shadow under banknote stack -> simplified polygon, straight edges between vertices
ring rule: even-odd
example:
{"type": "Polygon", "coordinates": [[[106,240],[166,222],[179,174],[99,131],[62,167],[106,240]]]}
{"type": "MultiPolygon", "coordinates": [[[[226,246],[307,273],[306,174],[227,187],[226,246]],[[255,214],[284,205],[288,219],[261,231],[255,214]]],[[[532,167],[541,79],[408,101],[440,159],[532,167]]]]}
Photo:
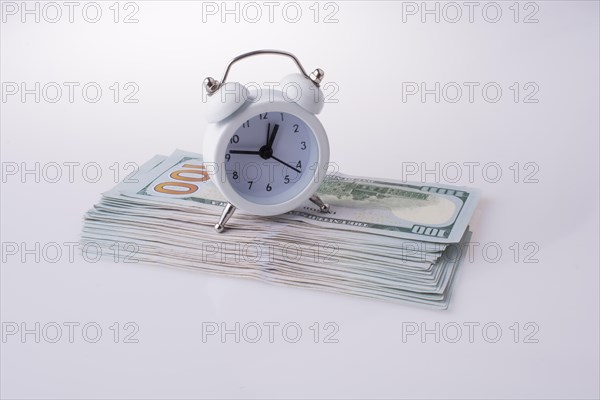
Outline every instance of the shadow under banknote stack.
{"type": "Polygon", "coordinates": [[[440,308],[447,308],[456,272],[470,237],[468,226],[478,201],[478,193],[472,189],[433,184],[402,183],[383,179],[354,177],[337,174],[328,176],[317,193],[330,206],[331,212],[325,215],[309,201],[290,213],[275,217],[256,217],[239,212],[230,220],[226,233],[218,234],[212,229],[226,203],[210,179],[200,154],[177,151],[170,156],[156,156],[141,167],[134,176],[129,177],[101,197],[101,201],[86,213],[81,244],[89,251],[94,248],[105,257],[119,257],[142,262],[195,269],[226,275],[255,278],[272,283],[311,288],[391,301],[408,301],[440,308]]]}

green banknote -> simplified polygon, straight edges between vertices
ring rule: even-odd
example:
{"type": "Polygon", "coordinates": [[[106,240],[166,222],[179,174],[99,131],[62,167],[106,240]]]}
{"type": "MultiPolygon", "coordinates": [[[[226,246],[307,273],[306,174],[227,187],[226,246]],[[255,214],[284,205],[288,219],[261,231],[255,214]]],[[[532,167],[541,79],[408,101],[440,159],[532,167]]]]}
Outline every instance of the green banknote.
{"type": "MultiPolygon", "coordinates": [[[[330,205],[331,213],[322,213],[309,200],[296,209],[277,218],[300,221],[340,231],[357,231],[418,241],[441,243],[458,243],[464,234],[478,202],[478,193],[475,189],[437,184],[399,182],[389,179],[359,177],[336,174],[327,176],[317,192],[322,199],[330,205]]],[[[211,181],[211,176],[204,167],[202,155],[178,150],[161,162],[156,161],[154,166],[139,172],[136,183],[119,185],[114,190],[124,195],[144,198],[148,200],[178,204],[183,207],[201,207],[213,209],[217,214],[226,201],[211,181]]]]}

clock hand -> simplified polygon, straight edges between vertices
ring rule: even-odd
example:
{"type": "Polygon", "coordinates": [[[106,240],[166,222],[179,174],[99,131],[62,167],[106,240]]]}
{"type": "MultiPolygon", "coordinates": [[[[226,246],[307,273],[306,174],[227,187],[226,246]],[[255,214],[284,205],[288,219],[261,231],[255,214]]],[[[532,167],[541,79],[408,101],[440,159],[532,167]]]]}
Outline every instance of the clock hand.
{"type": "Polygon", "coordinates": [[[246,154],[259,155],[262,154],[258,151],[240,150],[230,150],[229,153],[232,154],[246,154]]]}
{"type": "MultiPolygon", "coordinates": [[[[268,149],[272,149],[272,146],[274,142],[276,135],[278,131],[279,125],[277,124],[275,124],[272,132],[268,141],[267,146],[268,149]]],[[[269,125],[270,127],[270,124],[269,125]]]]}
{"type": "Polygon", "coordinates": [[[301,171],[298,169],[290,165],[274,156],[271,156],[271,158],[272,158],[298,173],[301,174],[301,171]]]}
{"type": "Polygon", "coordinates": [[[270,132],[271,130],[270,125],[272,124],[268,123],[267,132],[267,137],[265,145],[266,146],[268,147],[269,143],[270,132]]]}

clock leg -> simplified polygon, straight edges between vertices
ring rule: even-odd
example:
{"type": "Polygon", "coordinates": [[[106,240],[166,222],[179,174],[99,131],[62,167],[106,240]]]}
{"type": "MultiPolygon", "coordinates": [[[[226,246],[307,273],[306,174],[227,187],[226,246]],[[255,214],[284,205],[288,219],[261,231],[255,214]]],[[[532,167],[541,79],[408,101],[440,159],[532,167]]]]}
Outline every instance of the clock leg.
{"type": "Polygon", "coordinates": [[[224,230],[225,225],[233,214],[236,209],[236,208],[233,204],[229,203],[227,203],[219,220],[219,221],[214,227],[217,232],[220,233],[224,230]]]}
{"type": "Polygon", "coordinates": [[[310,201],[312,202],[319,207],[321,212],[326,213],[330,213],[330,209],[329,205],[325,203],[321,200],[317,194],[315,194],[310,197],[310,201]]]}

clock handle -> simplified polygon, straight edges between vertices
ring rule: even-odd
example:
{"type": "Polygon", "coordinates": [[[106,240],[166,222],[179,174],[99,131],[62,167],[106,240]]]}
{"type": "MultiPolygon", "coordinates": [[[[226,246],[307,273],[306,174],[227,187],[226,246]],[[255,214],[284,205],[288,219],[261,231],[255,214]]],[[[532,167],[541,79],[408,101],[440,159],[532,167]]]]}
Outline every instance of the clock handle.
{"type": "Polygon", "coordinates": [[[223,232],[225,225],[233,214],[235,212],[236,208],[234,205],[228,202],[223,211],[218,223],[214,225],[214,229],[219,233],[223,232]]]}
{"type": "Polygon", "coordinates": [[[257,50],[249,52],[240,55],[231,60],[226,69],[222,79],[218,81],[211,77],[204,78],[204,86],[209,96],[215,93],[226,81],[226,79],[233,64],[245,58],[252,57],[252,56],[268,54],[285,56],[291,58],[295,63],[301,72],[303,76],[313,82],[318,88],[324,77],[324,71],[319,68],[315,69],[310,75],[306,72],[299,60],[291,53],[279,50],[257,50]]]}

